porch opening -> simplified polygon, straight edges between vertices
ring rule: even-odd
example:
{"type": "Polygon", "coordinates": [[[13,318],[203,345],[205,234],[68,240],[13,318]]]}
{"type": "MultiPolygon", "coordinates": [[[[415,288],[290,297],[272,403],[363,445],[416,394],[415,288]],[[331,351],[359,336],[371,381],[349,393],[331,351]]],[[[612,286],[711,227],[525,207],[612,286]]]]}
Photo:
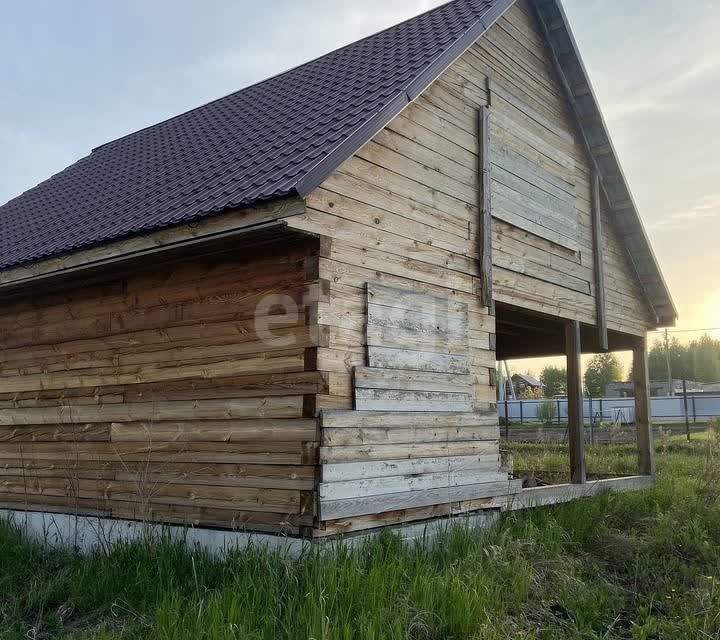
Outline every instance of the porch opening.
{"type": "Polygon", "coordinates": [[[654,460],[648,396],[646,341],[643,337],[607,331],[608,353],[624,352],[619,360],[634,380],[632,405],[617,412],[612,404],[587,392],[583,373],[588,356],[603,353],[602,337],[597,327],[527,310],[498,302],[496,309],[498,400],[503,455],[506,465],[516,479],[523,479],[524,489],[568,484],[581,485],[596,481],[611,481],[618,478],[654,475],[654,460]],[[560,388],[546,389],[538,377],[522,375],[528,363],[516,362],[535,358],[532,368],[538,370],[550,363],[567,373],[560,388]],[[542,360],[559,357],[563,360],[542,360]]]}

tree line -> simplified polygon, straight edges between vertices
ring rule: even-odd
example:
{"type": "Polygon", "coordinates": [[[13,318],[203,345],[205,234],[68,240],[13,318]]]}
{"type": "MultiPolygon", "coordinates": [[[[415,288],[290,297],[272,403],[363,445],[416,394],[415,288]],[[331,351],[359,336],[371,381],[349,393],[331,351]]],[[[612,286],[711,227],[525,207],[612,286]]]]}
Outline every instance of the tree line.
{"type": "MultiPolygon", "coordinates": [[[[720,382],[720,341],[706,335],[687,344],[682,344],[675,338],[670,339],[667,351],[670,363],[670,371],[672,379],[684,379],[702,383],[711,383],[720,382]]],[[[600,354],[593,357],[589,363],[584,376],[585,392],[591,396],[598,397],[606,395],[606,388],[611,383],[625,380],[623,367],[615,354],[600,354]]],[[[540,376],[540,382],[544,385],[543,396],[550,398],[567,394],[567,373],[565,367],[549,365],[543,369],[540,376]]],[[[663,381],[668,379],[668,358],[663,340],[657,340],[649,352],[649,378],[654,381],[663,381]]],[[[632,368],[627,376],[632,380],[632,368]]]]}
{"type": "Polygon", "coordinates": [[[651,380],[668,380],[668,358],[669,360],[671,377],[675,379],[683,379],[703,383],[713,383],[720,382],[720,340],[714,339],[707,334],[687,344],[681,344],[675,336],[669,340],[666,358],[666,348],[663,340],[659,340],[654,343],[649,353],[649,371],[651,380]]]}

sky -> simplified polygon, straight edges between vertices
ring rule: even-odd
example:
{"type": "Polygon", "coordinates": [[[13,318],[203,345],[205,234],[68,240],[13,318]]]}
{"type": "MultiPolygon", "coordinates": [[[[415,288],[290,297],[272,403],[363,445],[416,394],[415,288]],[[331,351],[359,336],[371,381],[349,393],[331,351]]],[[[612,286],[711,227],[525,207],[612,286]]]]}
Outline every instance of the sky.
{"type": "MultiPolygon", "coordinates": [[[[114,3],[91,0],[34,0],[30,2],[0,0],[0,204],[29,188],[90,152],[93,147],[224,95],[443,3],[436,0],[366,0],[352,3],[333,0],[274,0],[266,3],[244,0],[126,0],[114,3]]],[[[626,174],[680,314],[678,329],[720,328],[720,0],[565,0],[565,7],[626,174]]]]}

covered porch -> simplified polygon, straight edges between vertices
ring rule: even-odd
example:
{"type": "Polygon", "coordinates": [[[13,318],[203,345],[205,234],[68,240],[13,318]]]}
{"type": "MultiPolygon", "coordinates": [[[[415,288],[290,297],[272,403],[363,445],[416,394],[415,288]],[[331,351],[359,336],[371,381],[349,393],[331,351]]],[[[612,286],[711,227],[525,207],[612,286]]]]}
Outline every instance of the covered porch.
{"type": "MultiPolygon", "coordinates": [[[[651,420],[647,355],[647,341],[645,337],[601,329],[595,326],[556,317],[498,302],[496,306],[497,360],[501,361],[558,356],[565,358],[567,374],[567,399],[562,402],[567,408],[567,481],[551,481],[545,486],[524,486],[523,491],[510,499],[507,508],[514,509],[557,503],[594,495],[603,490],[631,490],[653,485],[655,476],[655,465],[653,435],[651,420]],[[587,431],[585,427],[586,411],[583,395],[582,355],[621,351],[632,353],[632,372],[634,384],[634,417],[638,464],[636,474],[610,477],[589,473],[586,458],[587,431]]],[[[501,428],[501,437],[508,441],[508,421],[501,428]]]]}

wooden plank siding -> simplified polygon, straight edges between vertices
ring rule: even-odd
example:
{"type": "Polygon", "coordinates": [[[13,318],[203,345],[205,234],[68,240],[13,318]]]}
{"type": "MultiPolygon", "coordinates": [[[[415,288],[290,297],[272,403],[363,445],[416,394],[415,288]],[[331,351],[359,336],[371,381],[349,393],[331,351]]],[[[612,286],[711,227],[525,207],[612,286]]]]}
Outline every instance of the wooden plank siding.
{"type": "Polygon", "coordinates": [[[313,398],[329,390],[328,377],[314,368],[314,352],[324,339],[313,320],[322,301],[317,240],[291,243],[282,242],[258,252],[248,248],[170,264],[159,263],[119,278],[62,289],[4,304],[0,310],[0,506],[7,508],[88,513],[135,519],[292,534],[310,531],[314,523],[319,433],[313,398]]]}
{"type": "Polygon", "coordinates": [[[367,314],[366,335],[368,367],[354,367],[354,406],[357,411],[406,411],[469,412],[473,409],[471,365],[469,361],[469,318],[467,305],[436,296],[430,296],[374,284],[367,284],[367,314]]]}
{"type": "MultiPolygon", "coordinates": [[[[317,397],[317,409],[323,414],[319,536],[427,517],[431,514],[491,505],[494,497],[478,490],[476,471],[442,467],[448,460],[472,460],[480,464],[484,480],[491,483],[500,475],[496,430],[490,438],[474,424],[460,427],[461,416],[495,416],[495,317],[487,305],[493,300],[587,324],[596,324],[596,314],[590,165],[542,36],[525,2],[517,3],[410,105],[306,198],[306,214],[287,219],[293,228],[324,235],[319,277],[328,282],[329,302],[319,308],[318,323],[328,331],[329,347],[318,349],[318,368],[330,381],[330,392],[317,397]],[[421,384],[418,375],[404,380],[402,370],[426,370],[436,356],[397,328],[377,334],[365,294],[368,287],[388,287],[412,295],[435,296],[468,307],[469,349],[454,349],[451,340],[440,373],[471,377],[472,397],[471,412],[448,414],[446,427],[426,426],[416,411],[427,410],[434,419],[452,409],[453,393],[426,406],[427,390],[410,399],[407,388],[421,384]],[[485,195],[491,195],[491,235],[484,234],[482,218],[485,195]],[[483,121],[489,130],[489,157],[483,156],[480,137],[483,121]],[[492,245],[492,269],[482,265],[483,247],[492,245]],[[483,171],[486,159],[491,180],[491,191],[484,190],[483,171]],[[481,280],[492,270],[492,294],[481,280]],[[391,382],[376,369],[393,369],[391,382]],[[488,107],[489,119],[482,119],[482,107],[488,107]],[[386,339],[397,339],[390,347],[381,342],[386,339]]],[[[608,328],[639,336],[654,322],[651,312],[607,211],[603,209],[603,263],[605,274],[608,328]]],[[[505,483],[494,487],[496,497],[518,489],[505,483]]],[[[438,395],[442,379],[422,380],[438,395]]]]}

